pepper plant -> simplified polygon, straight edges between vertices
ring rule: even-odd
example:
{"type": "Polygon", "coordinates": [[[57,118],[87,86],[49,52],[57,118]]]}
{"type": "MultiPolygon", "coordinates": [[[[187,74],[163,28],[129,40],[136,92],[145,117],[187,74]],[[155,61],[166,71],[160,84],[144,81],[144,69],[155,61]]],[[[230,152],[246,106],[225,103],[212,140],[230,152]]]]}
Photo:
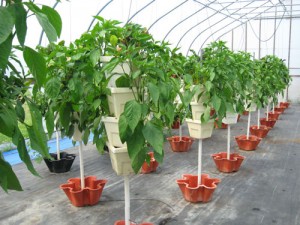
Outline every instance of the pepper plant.
{"type": "Polygon", "coordinates": [[[169,127],[173,124],[175,112],[175,108],[174,101],[180,89],[180,80],[171,76],[173,74],[177,74],[179,68],[174,66],[182,56],[176,53],[176,49],[171,49],[168,43],[164,43],[156,42],[146,29],[137,24],[129,23],[124,26],[123,35],[121,38],[120,49],[112,60],[103,67],[103,71],[110,70],[120,63],[128,63],[130,67],[130,73],[125,73],[116,81],[117,85],[122,86],[132,87],[134,96],[134,99],[126,103],[124,110],[119,119],[119,130],[121,141],[126,143],[133,170],[137,173],[145,161],[149,162],[150,159],[147,153],[153,147],[155,159],[162,164],[164,154],[163,148],[164,138],[163,131],[165,127],[169,127]]]}
{"type": "MultiPolygon", "coordinates": [[[[25,142],[24,137],[19,128],[19,124],[24,124],[28,132],[31,145],[31,148],[39,152],[44,158],[50,158],[46,142],[47,138],[42,125],[42,116],[37,107],[25,93],[29,88],[33,87],[33,96],[42,87],[45,82],[47,68],[43,57],[33,49],[25,45],[27,30],[27,19],[30,14],[34,15],[46,34],[49,41],[54,41],[60,36],[62,25],[61,19],[58,13],[53,9],[45,5],[38,6],[31,1],[25,2],[18,0],[13,1],[9,0],[5,1],[1,1],[0,10],[0,93],[1,97],[0,104],[0,133],[6,135],[17,147],[18,153],[21,159],[25,164],[30,172],[35,175],[38,175],[31,162],[25,142]],[[28,105],[32,123],[28,125],[24,119],[25,117],[24,104],[28,105]],[[25,72],[21,60],[18,59],[17,54],[22,54],[26,64],[32,76],[28,76],[25,72]],[[19,44],[17,45],[12,45],[13,42],[19,44]]],[[[22,188],[17,177],[9,163],[5,161],[0,152],[0,185],[5,192],[11,189],[20,191],[22,188]]]]}

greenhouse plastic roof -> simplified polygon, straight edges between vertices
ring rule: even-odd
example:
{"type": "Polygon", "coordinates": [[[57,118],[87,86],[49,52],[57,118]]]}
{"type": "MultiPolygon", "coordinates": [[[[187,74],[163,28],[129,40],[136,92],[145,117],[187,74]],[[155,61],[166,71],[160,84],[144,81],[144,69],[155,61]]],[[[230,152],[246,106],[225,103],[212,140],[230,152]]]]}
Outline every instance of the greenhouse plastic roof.
{"type": "MultiPolygon", "coordinates": [[[[141,24],[149,29],[149,32],[153,34],[156,39],[168,41],[174,45],[183,48],[187,53],[191,48],[199,52],[203,46],[211,41],[216,40],[229,33],[233,30],[242,26],[250,21],[275,19],[279,21],[288,18],[299,18],[300,14],[300,0],[238,0],[234,1],[226,0],[210,0],[206,1],[198,0],[174,0],[170,1],[162,0],[122,0],[88,1],[84,3],[84,10],[82,1],[78,0],[56,2],[53,0],[49,1],[63,17],[63,23],[69,31],[69,37],[63,38],[73,40],[77,38],[84,32],[90,29],[95,22],[93,16],[98,15],[108,19],[115,19],[125,23],[132,21],[141,24]]],[[[45,5],[45,0],[40,2],[45,5]]]]}

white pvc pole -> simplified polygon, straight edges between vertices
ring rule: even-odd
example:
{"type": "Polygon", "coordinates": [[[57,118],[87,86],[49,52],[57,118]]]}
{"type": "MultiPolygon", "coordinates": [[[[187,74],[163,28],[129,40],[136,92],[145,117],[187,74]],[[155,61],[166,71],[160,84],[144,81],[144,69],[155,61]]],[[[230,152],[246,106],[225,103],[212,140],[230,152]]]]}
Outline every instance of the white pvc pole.
{"type": "Polygon", "coordinates": [[[230,124],[228,124],[227,131],[228,129],[227,142],[227,159],[230,160],[230,135],[231,137],[230,128],[230,124]]]}
{"type": "Polygon", "coordinates": [[[129,178],[128,176],[124,176],[124,186],[125,202],[125,225],[130,225],[130,193],[129,178]]]}
{"type": "Polygon", "coordinates": [[[288,92],[288,88],[286,88],[284,93],[284,97],[283,98],[286,103],[288,101],[287,96],[288,92]]]}
{"type": "Polygon", "coordinates": [[[202,139],[199,139],[198,148],[198,185],[201,185],[201,178],[202,170],[201,172],[202,168],[202,139]]]}
{"type": "Polygon", "coordinates": [[[257,118],[258,116],[257,123],[258,129],[260,129],[260,109],[258,107],[258,114],[257,118]]]}
{"type": "Polygon", "coordinates": [[[247,139],[249,139],[250,125],[251,115],[251,111],[249,111],[248,118],[247,132],[247,139]]]}
{"type": "Polygon", "coordinates": [[[82,141],[79,141],[79,152],[80,168],[80,173],[81,183],[81,187],[82,189],[85,188],[84,172],[84,167],[82,153],[82,141]]]}
{"type": "Polygon", "coordinates": [[[56,146],[57,156],[57,160],[58,160],[62,159],[60,157],[60,147],[59,136],[59,132],[60,131],[56,130],[56,146]]]}
{"type": "Polygon", "coordinates": [[[179,134],[180,140],[178,141],[181,141],[182,137],[182,127],[180,123],[179,128],[179,134]]]}
{"type": "Polygon", "coordinates": [[[269,103],[267,106],[267,115],[266,119],[268,122],[269,118],[269,103]]]}

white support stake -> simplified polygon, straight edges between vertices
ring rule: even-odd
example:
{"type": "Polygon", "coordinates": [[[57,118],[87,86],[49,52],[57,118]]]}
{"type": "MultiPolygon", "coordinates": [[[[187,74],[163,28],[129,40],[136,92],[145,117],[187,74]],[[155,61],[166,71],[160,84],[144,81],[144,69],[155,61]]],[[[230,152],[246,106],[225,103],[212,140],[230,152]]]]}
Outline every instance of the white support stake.
{"type": "Polygon", "coordinates": [[[257,123],[258,129],[260,129],[260,109],[258,107],[258,114],[257,118],[258,116],[257,123]]]}
{"type": "Polygon", "coordinates": [[[251,115],[251,111],[249,111],[248,118],[247,132],[247,141],[249,139],[250,125],[251,115]]]}
{"type": "Polygon", "coordinates": [[[125,202],[125,225],[130,225],[130,191],[129,178],[128,176],[124,176],[124,186],[125,202]]]}
{"type": "Polygon", "coordinates": [[[57,160],[58,160],[62,159],[60,157],[60,147],[59,136],[59,132],[60,131],[56,130],[56,146],[57,156],[57,160]]]}
{"type": "Polygon", "coordinates": [[[228,129],[227,142],[227,160],[230,160],[230,135],[231,137],[230,128],[230,124],[228,124],[227,131],[228,129]]]}
{"type": "Polygon", "coordinates": [[[198,186],[201,185],[201,181],[202,167],[202,139],[199,139],[198,148],[198,186]]]}
{"type": "Polygon", "coordinates": [[[284,98],[285,103],[286,102],[288,101],[287,97],[288,93],[288,86],[285,90],[283,100],[284,98]]]}
{"type": "Polygon", "coordinates": [[[80,168],[80,173],[81,183],[81,187],[82,189],[85,188],[84,172],[83,156],[82,155],[82,141],[79,141],[79,152],[80,168]]]}
{"type": "Polygon", "coordinates": [[[179,134],[180,140],[178,141],[181,141],[182,137],[182,127],[180,123],[179,128],[179,134]]]}

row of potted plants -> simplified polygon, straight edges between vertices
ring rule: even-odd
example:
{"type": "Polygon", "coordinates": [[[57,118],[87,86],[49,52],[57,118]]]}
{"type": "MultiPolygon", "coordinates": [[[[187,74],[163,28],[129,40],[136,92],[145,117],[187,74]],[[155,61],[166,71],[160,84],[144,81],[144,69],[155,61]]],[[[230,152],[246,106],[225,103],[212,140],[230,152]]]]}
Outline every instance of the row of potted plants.
{"type": "MultiPolygon", "coordinates": [[[[283,90],[289,82],[289,77],[285,67],[281,65],[277,57],[266,57],[261,60],[253,61],[248,53],[241,52],[237,53],[230,51],[222,41],[211,43],[203,52],[202,56],[197,56],[194,51],[190,57],[184,57],[176,48],[172,49],[168,43],[156,41],[146,29],[137,24],[129,23],[122,27],[118,21],[95,17],[98,21],[92,30],[84,34],[74,42],[66,46],[63,41],[56,44],[51,43],[46,47],[39,47],[38,52],[25,48],[24,57],[36,81],[33,87],[33,96],[29,98],[23,96],[30,108],[33,121],[41,121],[45,117],[47,130],[50,136],[56,130],[66,136],[73,137],[75,141],[86,144],[91,133],[93,134],[93,142],[101,153],[108,144],[113,164],[114,153],[121,153],[127,157],[130,172],[138,173],[145,162],[149,165],[154,158],[158,163],[162,163],[164,154],[163,146],[164,138],[163,132],[166,127],[171,127],[175,118],[180,118],[181,122],[191,113],[193,120],[188,121],[196,132],[192,137],[202,139],[211,135],[200,136],[198,125],[213,125],[213,120],[218,118],[218,125],[229,119],[230,114],[234,112],[234,117],[249,107],[253,102],[259,107],[265,106],[269,99],[276,102],[277,94],[283,90]],[[37,66],[33,56],[40,61],[44,62],[47,66],[37,66]],[[108,131],[108,123],[114,123],[116,127],[112,132],[108,131]],[[275,68],[276,75],[269,73],[271,68],[275,68]],[[272,86],[268,83],[271,78],[275,78],[272,86]],[[258,81],[269,84],[263,87],[258,81]],[[122,99],[121,103],[113,102],[122,99]],[[46,76],[40,77],[40,72],[46,76]],[[119,95],[117,90],[122,91],[119,95]]],[[[42,131],[39,142],[32,142],[32,148],[40,151],[44,157],[50,158],[45,145],[46,137],[42,131]]],[[[10,106],[16,106],[16,111],[12,110],[17,115],[19,121],[23,118],[22,107],[15,99],[20,97],[20,91],[10,106]]],[[[47,14],[49,11],[37,8],[33,3],[25,5],[34,12],[47,14]]],[[[33,122],[31,136],[42,128],[39,122],[33,122]]],[[[75,192],[86,184],[95,182],[84,182],[81,176],[81,186],[72,181],[75,192]]],[[[198,176],[198,184],[201,184],[201,170],[198,176]]],[[[8,124],[8,130],[12,130],[15,125],[8,124]]],[[[15,134],[5,132],[15,140],[15,134]]],[[[118,167],[113,165],[114,170],[119,174],[118,167]]],[[[63,155],[59,154],[56,159],[63,159],[63,155]]],[[[59,27],[54,30],[59,34],[59,27]]],[[[180,136],[179,142],[185,139],[180,136]]],[[[3,119],[6,114],[3,110],[3,119]]]]}

